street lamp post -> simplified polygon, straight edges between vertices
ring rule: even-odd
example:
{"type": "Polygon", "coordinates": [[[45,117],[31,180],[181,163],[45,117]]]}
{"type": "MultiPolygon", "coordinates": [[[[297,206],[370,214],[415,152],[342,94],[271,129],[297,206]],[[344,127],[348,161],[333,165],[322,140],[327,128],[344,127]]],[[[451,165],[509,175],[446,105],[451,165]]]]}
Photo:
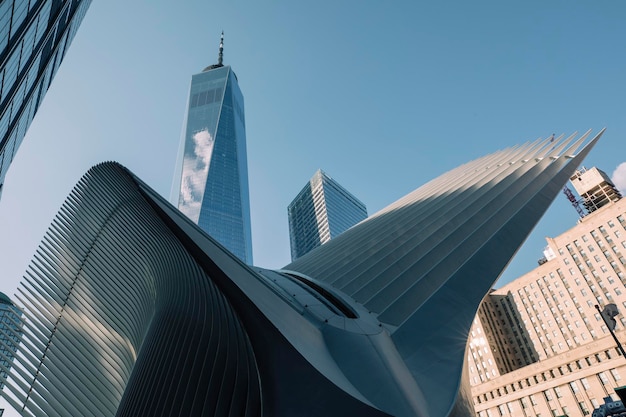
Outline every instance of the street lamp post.
{"type": "Polygon", "coordinates": [[[618,347],[619,351],[624,358],[626,358],[626,353],[624,349],[615,334],[614,331],[616,325],[616,321],[613,317],[619,314],[616,304],[611,303],[606,305],[602,311],[599,305],[595,305],[596,310],[599,312],[605,324],[609,330],[618,347]]]}

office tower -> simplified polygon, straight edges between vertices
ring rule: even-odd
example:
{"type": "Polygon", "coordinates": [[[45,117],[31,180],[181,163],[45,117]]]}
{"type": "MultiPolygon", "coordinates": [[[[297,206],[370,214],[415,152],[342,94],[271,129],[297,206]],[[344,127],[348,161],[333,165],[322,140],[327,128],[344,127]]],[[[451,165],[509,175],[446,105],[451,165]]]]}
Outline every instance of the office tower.
{"type": "Polygon", "coordinates": [[[626,378],[626,364],[596,307],[614,303],[621,313],[616,318],[618,339],[626,342],[626,199],[620,197],[600,169],[577,170],[571,178],[573,185],[593,209],[573,227],[556,237],[547,239],[544,261],[535,269],[489,294],[482,303],[471,331],[468,346],[468,370],[477,416],[585,416],[604,402],[604,397],[611,396],[617,401],[614,388],[624,385],[622,378],[626,378]]]}
{"type": "Polygon", "coordinates": [[[0,93],[0,197],[6,173],[43,98],[49,87],[92,0],[74,0],[70,1],[48,0],[5,0],[0,2],[0,75],[2,79],[0,93]]]}
{"type": "Polygon", "coordinates": [[[252,264],[251,230],[246,148],[246,138],[243,96],[239,88],[237,78],[231,67],[223,64],[223,32],[220,44],[218,63],[210,66],[192,77],[181,146],[173,187],[173,203],[196,224],[245,263],[252,264]]]}
{"type": "Polygon", "coordinates": [[[0,340],[3,342],[0,346],[0,388],[4,387],[4,380],[7,376],[7,373],[11,366],[13,358],[19,342],[20,326],[20,320],[21,312],[6,295],[0,292],[0,340]]]}
{"type": "Polygon", "coordinates": [[[292,261],[304,255],[310,251],[342,233],[359,222],[367,218],[367,211],[365,205],[334,180],[321,170],[318,170],[308,183],[288,206],[288,215],[292,261]]]}
{"type": "Polygon", "coordinates": [[[332,416],[461,417],[474,413],[464,368],[467,337],[477,306],[562,187],[601,135],[594,137],[547,139],[491,154],[446,173],[278,271],[247,266],[126,169],[115,163],[103,163],[89,170],[68,197],[43,240],[19,290],[25,318],[20,349],[1,395],[25,416],[95,415],[100,416],[332,416]]]}

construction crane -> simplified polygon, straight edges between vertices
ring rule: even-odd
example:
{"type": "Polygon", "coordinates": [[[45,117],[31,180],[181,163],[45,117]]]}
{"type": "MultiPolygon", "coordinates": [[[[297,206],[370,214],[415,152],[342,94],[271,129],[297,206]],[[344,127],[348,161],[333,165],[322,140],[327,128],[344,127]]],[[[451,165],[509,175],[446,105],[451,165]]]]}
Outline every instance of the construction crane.
{"type": "Polygon", "coordinates": [[[563,192],[574,207],[578,213],[580,217],[581,218],[585,217],[586,213],[585,212],[571,190],[566,186],[563,187],[563,192]]]}

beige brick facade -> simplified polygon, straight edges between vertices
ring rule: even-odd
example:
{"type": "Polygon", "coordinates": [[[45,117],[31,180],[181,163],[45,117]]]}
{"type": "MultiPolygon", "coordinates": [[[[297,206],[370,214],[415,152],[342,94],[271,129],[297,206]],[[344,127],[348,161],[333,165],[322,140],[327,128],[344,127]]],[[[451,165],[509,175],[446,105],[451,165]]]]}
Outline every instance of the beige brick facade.
{"type": "Polygon", "coordinates": [[[603,398],[610,395],[617,399],[612,389],[625,384],[626,372],[626,359],[619,355],[615,343],[595,307],[615,303],[622,314],[617,316],[616,335],[626,344],[626,198],[608,203],[585,217],[574,227],[557,237],[547,239],[544,263],[516,280],[490,293],[481,304],[468,341],[468,370],[477,417],[524,416],[530,417],[571,416],[585,416],[603,402],[603,398]]]}

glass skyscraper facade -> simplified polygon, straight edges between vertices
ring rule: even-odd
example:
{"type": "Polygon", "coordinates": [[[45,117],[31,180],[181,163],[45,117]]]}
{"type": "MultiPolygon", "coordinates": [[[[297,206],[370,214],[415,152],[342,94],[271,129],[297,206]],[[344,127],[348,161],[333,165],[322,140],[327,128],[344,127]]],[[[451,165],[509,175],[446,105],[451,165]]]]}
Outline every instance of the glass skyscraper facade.
{"type": "Polygon", "coordinates": [[[248,264],[252,264],[251,233],[244,110],[243,96],[239,88],[237,78],[231,67],[222,65],[220,48],[220,63],[208,67],[202,72],[192,77],[181,146],[173,189],[173,202],[183,213],[237,257],[248,264]]]}
{"type": "Polygon", "coordinates": [[[5,175],[44,96],[65,55],[68,48],[92,0],[0,0],[0,195],[1,197],[5,175]]]}
{"type": "Polygon", "coordinates": [[[337,236],[349,228],[367,218],[366,206],[338,183],[321,170],[318,170],[288,207],[288,214],[292,260],[299,258],[315,248],[337,236]]]}
{"type": "Polygon", "coordinates": [[[19,344],[19,339],[17,335],[21,333],[19,324],[20,320],[21,312],[5,294],[0,291],[0,339],[3,343],[0,343],[0,364],[3,368],[0,368],[0,389],[4,386],[4,382],[8,374],[5,370],[10,368],[12,364],[12,360],[19,344]]]}

